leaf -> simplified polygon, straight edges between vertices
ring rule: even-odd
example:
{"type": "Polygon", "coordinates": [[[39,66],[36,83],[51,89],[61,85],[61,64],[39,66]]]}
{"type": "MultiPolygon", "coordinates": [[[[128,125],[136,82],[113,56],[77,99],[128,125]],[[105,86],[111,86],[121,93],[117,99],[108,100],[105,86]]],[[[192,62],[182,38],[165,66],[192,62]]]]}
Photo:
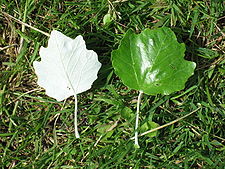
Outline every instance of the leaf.
{"type": "Polygon", "coordinates": [[[70,38],[55,30],[53,30],[50,37],[47,48],[41,47],[40,50],[41,62],[36,61],[33,63],[35,71],[38,77],[38,83],[41,87],[45,88],[47,95],[54,98],[58,101],[61,101],[73,95],[81,93],[91,88],[92,83],[97,79],[97,73],[101,66],[101,64],[98,60],[97,55],[94,51],[86,49],[85,41],[84,41],[82,36],[80,35],[73,39],[70,38]]]}
{"type": "Polygon", "coordinates": [[[103,17],[103,24],[105,25],[109,24],[112,20],[111,15],[112,14],[108,13],[103,17]]]}
{"type": "Polygon", "coordinates": [[[40,50],[41,62],[36,61],[33,63],[35,71],[38,77],[37,83],[46,90],[46,94],[51,97],[55,98],[57,101],[61,101],[73,95],[75,98],[75,107],[74,118],[75,134],[78,139],[79,137],[77,126],[77,94],[81,93],[91,88],[92,83],[97,79],[97,73],[101,66],[101,64],[98,60],[97,54],[94,51],[86,49],[85,41],[84,41],[82,36],[78,36],[74,39],[72,39],[55,30],[54,29],[51,33],[47,48],[41,47],[40,50]]]}
{"type": "Polygon", "coordinates": [[[174,91],[178,91],[184,88],[185,83],[189,77],[193,74],[196,64],[192,62],[184,60],[184,56],[185,48],[184,44],[178,43],[175,35],[171,29],[165,27],[163,28],[159,28],[154,30],[146,29],[140,34],[136,35],[132,30],[128,30],[121,42],[117,50],[112,51],[112,64],[115,70],[115,72],[121,79],[125,85],[131,88],[139,91],[137,106],[136,116],[135,131],[135,147],[139,147],[138,142],[138,123],[140,108],[140,104],[142,93],[145,93],[151,95],[161,94],[168,95],[174,91]]]}
{"type": "Polygon", "coordinates": [[[133,89],[138,90],[150,95],[163,94],[167,95],[175,91],[183,90],[186,80],[193,74],[196,64],[192,62],[184,60],[184,56],[185,48],[184,44],[178,43],[175,35],[171,29],[165,27],[152,30],[148,29],[144,30],[141,34],[137,35],[131,30],[128,30],[121,42],[118,49],[112,52],[112,63],[116,74],[120,77],[124,84],[133,89]]]}
{"type": "MultiPolygon", "coordinates": [[[[159,124],[156,123],[152,121],[148,121],[144,123],[140,128],[140,130],[142,133],[155,128],[159,127],[159,124]]],[[[146,136],[151,137],[153,137],[157,135],[157,131],[154,131],[154,132],[146,134],[146,136]]]]}
{"type": "Polygon", "coordinates": [[[129,121],[129,120],[133,119],[135,115],[132,110],[128,107],[123,107],[121,110],[121,116],[125,119],[129,121]]]}

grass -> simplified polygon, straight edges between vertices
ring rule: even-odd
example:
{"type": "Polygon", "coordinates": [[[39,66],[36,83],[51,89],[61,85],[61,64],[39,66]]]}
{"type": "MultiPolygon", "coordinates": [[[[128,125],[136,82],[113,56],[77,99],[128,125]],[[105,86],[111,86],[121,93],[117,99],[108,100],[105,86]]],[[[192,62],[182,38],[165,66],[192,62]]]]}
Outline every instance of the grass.
{"type": "Polygon", "coordinates": [[[225,137],[224,68],[224,34],[225,30],[224,19],[225,4],[222,0],[200,1],[172,0],[126,1],[128,0],[114,1],[100,0],[68,1],[56,0],[52,1],[36,0],[29,0],[13,1],[1,0],[1,12],[5,12],[28,24],[48,33],[56,29],[73,38],[80,34],[84,36],[88,48],[96,51],[102,64],[98,79],[91,90],[78,95],[79,105],[79,115],[78,119],[81,138],[77,140],[74,135],[73,120],[74,100],[70,98],[63,102],[58,102],[45,95],[45,91],[36,85],[37,78],[32,67],[33,61],[40,58],[38,52],[41,45],[46,46],[48,37],[32,29],[23,26],[1,13],[0,18],[0,71],[0,167],[6,168],[155,168],[225,168],[225,137]],[[110,56],[111,51],[117,47],[126,30],[133,28],[137,33],[146,28],[155,28],[163,26],[171,27],[180,41],[186,44],[186,59],[196,62],[197,66],[195,73],[188,81],[184,90],[165,96],[160,95],[154,96],[143,95],[141,107],[141,118],[140,123],[151,120],[161,125],[168,123],[193,111],[200,107],[197,112],[176,123],[158,131],[155,137],[143,136],[139,138],[140,149],[135,149],[134,142],[130,138],[134,136],[134,116],[138,92],[125,87],[114,73],[111,65],[110,56]],[[112,20],[103,25],[103,19],[106,14],[110,14],[112,20]]]}

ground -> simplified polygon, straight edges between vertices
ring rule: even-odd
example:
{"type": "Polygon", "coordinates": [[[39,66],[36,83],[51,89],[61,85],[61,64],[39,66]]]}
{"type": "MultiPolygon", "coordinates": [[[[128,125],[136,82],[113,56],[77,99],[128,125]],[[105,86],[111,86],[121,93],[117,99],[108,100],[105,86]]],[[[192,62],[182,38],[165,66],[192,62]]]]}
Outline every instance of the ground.
{"type": "Polygon", "coordinates": [[[5,168],[207,168],[225,168],[225,140],[224,65],[225,59],[224,55],[225,17],[225,3],[221,0],[207,0],[203,1],[197,0],[151,0],[147,1],[141,0],[80,0],[74,1],[54,0],[50,1],[40,0],[30,0],[12,1],[2,0],[0,12],[0,125],[0,167],[5,168]],[[158,131],[151,137],[145,136],[139,137],[140,149],[135,148],[134,143],[130,138],[134,136],[134,128],[135,120],[131,117],[135,114],[138,91],[127,88],[115,74],[111,62],[111,51],[117,48],[125,32],[130,28],[139,33],[146,28],[155,29],[163,26],[170,27],[176,35],[179,41],[186,45],[185,59],[195,62],[197,66],[193,75],[188,80],[184,89],[166,96],[162,95],[151,96],[144,94],[142,98],[140,122],[152,121],[161,126],[181,117],[193,111],[198,110],[189,116],[158,131]],[[45,90],[37,85],[37,77],[34,72],[33,61],[40,60],[39,51],[40,46],[47,46],[48,36],[15,20],[9,15],[46,33],[50,33],[54,29],[62,32],[73,39],[78,35],[83,35],[89,49],[97,51],[102,67],[92,89],[78,95],[78,126],[81,137],[80,139],[75,139],[73,121],[74,101],[72,97],[60,103],[45,94],[45,90]]]}

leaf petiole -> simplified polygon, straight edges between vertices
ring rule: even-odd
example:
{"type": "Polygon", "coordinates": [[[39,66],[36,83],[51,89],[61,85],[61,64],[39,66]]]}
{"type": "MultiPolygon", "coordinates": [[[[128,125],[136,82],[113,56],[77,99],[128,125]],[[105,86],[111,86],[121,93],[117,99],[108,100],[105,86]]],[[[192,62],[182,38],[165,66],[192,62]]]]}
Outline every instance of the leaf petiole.
{"type": "Polygon", "coordinates": [[[78,105],[77,107],[78,103],[77,98],[77,94],[74,94],[75,102],[74,118],[74,124],[75,132],[75,136],[76,138],[80,138],[78,130],[77,117],[77,111],[78,107],[77,109],[78,105]]]}
{"type": "Polygon", "coordinates": [[[138,139],[138,130],[137,132],[138,126],[139,115],[140,109],[140,105],[141,99],[143,92],[144,91],[139,91],[138,99],[137,104],[136,118],[135,127],[135,145],[138,149],[139,148],[138,139]]]}

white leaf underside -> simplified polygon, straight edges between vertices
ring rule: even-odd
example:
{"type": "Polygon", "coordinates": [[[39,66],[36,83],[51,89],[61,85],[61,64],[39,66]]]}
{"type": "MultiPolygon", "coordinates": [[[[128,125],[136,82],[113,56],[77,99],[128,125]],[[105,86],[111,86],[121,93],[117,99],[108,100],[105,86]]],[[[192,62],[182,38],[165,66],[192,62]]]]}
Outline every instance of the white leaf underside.
{"type": "Polygon", "coordinates": [[[46,90],[46,94],[51,97],[55,98],[57,101],[61,101],[69,97],[83,92],[91,88],[92,83],[97,79],[97,74],[102,64],[98,60],[98,56],[94,51],[86,49],[85,41],[84,41],[82,36],[80,35],[73,39],[70,38],[55,30],[51,32],[51,34],[47,48],[41,47],[40,51],[41,61],[35,61],[34,64],[35,71],[38,77],[38,85],[42,87],[46,90]]]}

